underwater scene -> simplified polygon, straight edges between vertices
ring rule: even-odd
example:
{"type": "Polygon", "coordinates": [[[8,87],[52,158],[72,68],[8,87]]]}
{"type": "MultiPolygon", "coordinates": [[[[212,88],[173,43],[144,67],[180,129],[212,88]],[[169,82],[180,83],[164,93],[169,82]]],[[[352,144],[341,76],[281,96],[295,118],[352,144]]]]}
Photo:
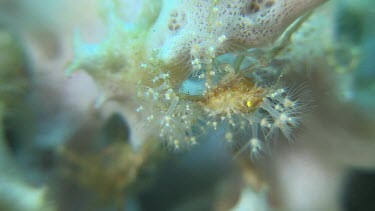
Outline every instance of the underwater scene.
{"type": "Polygon", "coordinates": [[[375,2],[371,0],[48,0],[0,0],[0,211],[370,211],[375,209],[375,2]]]}

